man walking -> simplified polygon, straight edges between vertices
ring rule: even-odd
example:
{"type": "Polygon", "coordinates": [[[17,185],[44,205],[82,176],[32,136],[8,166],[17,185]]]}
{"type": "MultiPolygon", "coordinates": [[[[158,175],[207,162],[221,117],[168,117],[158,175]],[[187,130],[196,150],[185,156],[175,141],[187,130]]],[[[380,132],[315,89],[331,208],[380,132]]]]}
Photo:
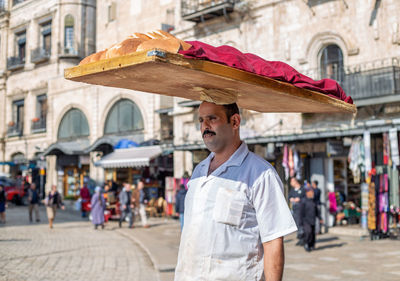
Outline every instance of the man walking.
{"type": "Polygon", "coordinates": [[[32,222],[33,220],[33,211],[35,211],[36,222],[40,222],[39,211],[38,207],[39,203],[39,195],[36,189],[36,185],[37,184],[33,183],[30,186],[29,190],[28,188],[28,201],[29,207],[28,205],[29,213],[29,221],[32,222]]]}
{"type": "Polygon", "coordinates": [[[141,220],[142,226],[145,228],[149,228],[149,226],[147,223],[147,219],[146,212],[145,207],[146,209],[146,198],[144,188],[144,178],[141,178],[138,183],[139,197],[139,212],[141,220]]]}
{"type": "Polygon", "coordinates": [[[225,105],[203,102],[199,109],[199,119],[203,141],[211,153],[204,161],[197,165],[189,182],[185,203],[185,224],[182,234],[175,277],[175,281],[208,280],[261,280],[276,281],[282,279],[284,263],[284,254],[283,237],[297,229],[283,194],[283,186],[275,170],[268,162],[249,151],[246,144],[240,140],[239,130],[240,124],[239,110],[236,104],[225,105]]]}
{"type": "MultiPolygon", "coordinates": [[[[321,203],[320,199],[321,195],[321,191],[319,187],[318,186],[318,181],[316,180],[314,180],[311,185],[313,189],[314,195],[314,201],[318,209],[319,215],[321,211],[321,203]]],[[[321,234],[322,234],[321,224],[321,220],[317,218],[315,228],[316,233],[321,234]]]]}
{"type": "Polygon", "coordinates": [[[129,224],[129,228],[132,228],[133,224],[132,211],[133,206],[131,200],[131,188],[130,184],[125,182],[124,184],[123,182],[123,188],[120,193],[119,196],[121,214],[119,222],[119,226],[121,229],[122,225],[122,223],[128,216],[129,224]]]}

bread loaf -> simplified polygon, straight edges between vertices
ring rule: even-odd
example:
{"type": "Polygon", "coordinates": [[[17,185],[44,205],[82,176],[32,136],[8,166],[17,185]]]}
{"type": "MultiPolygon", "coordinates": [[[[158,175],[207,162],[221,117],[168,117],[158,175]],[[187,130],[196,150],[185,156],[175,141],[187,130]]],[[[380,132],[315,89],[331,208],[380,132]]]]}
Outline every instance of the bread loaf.
{"type": "Polygon", "coordinates": [[[167,32],[160,30],[156,30],[158,31],[149,32],[145,34],[141,33],[135,33],[124,40],[120,43],[112,45],[111,47],[105,50],[90,55],[82,60],[79,65],[95,62],[105,59],[109,59],[130,54],[134,52],[145,51],[156,48],[161,49],[173,53],[177,53],[181,50],[188,50],[191,46],[190,44],[179,39],[167,32]]]}

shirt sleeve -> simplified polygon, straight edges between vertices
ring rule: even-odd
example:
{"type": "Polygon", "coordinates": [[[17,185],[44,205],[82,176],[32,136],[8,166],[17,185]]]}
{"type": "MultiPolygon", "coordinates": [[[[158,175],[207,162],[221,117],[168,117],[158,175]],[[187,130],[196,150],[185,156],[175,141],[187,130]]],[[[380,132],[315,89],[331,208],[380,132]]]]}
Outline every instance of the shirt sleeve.
{"type": "Polygon", "coordinates": [[[262,243],[264,243],[297,231],[297,228],[283,193],[283,185],[276,172],[272,169],[268,169],[255,182],[252,189],[252,199],[255,210],[262,243]]]}

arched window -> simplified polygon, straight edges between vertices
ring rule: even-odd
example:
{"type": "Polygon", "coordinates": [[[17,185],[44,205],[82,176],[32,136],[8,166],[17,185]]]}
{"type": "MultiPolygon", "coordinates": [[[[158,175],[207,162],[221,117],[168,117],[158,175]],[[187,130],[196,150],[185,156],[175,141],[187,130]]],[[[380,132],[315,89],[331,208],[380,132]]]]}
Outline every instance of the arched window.
{"type": "Polygon", "coordinates": [[[88,122],[84,114],[79,109],[73,108],[66,113],[63,117],[59,127],[58,134],[58,139],[69,139],[89,136],[89,127],[88,122]]]}
{"type": "Polygon", "coordinates": [[[326,47],[321,51],[320,66],[320,70],[321,78],[328,78],[333,79],[339,81],[344,81],[344,71],[343,54],[340,48],[336,45],[330,45],[326,47]]]}
{"type": "Polygon", "coordinates": [[[65,53],[70,54],[74,54],[76,51],[74,47],[74,19],[72,15],[68,15],[65,17],[64,26],[64,37],[65,35],[64,42],[64,47],[65,53]]]}
{"type": "Polygon", "coordinates": [[[104,134],[120,134],[143,130],[144,128],[143,119],[140,110],[137,105],[133,102],[127,99],[120,100],[113,106],[108,114],[105,125],[104,134]]]}

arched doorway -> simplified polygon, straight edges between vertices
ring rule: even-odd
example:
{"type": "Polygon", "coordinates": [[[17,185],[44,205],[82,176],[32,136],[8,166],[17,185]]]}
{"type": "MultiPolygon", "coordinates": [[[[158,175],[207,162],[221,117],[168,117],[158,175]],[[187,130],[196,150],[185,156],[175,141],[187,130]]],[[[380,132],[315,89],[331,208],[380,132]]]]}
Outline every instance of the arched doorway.
{"type": "Polygon", "coordinates": [[[328,78],[333,79],[339,82],[344,81],[344,70],[343,53],[339,46],[335,45],[336,44],[331,44],[322,49],[320,53],[320,63],[319,65],[321,78],[328,78]]]}

